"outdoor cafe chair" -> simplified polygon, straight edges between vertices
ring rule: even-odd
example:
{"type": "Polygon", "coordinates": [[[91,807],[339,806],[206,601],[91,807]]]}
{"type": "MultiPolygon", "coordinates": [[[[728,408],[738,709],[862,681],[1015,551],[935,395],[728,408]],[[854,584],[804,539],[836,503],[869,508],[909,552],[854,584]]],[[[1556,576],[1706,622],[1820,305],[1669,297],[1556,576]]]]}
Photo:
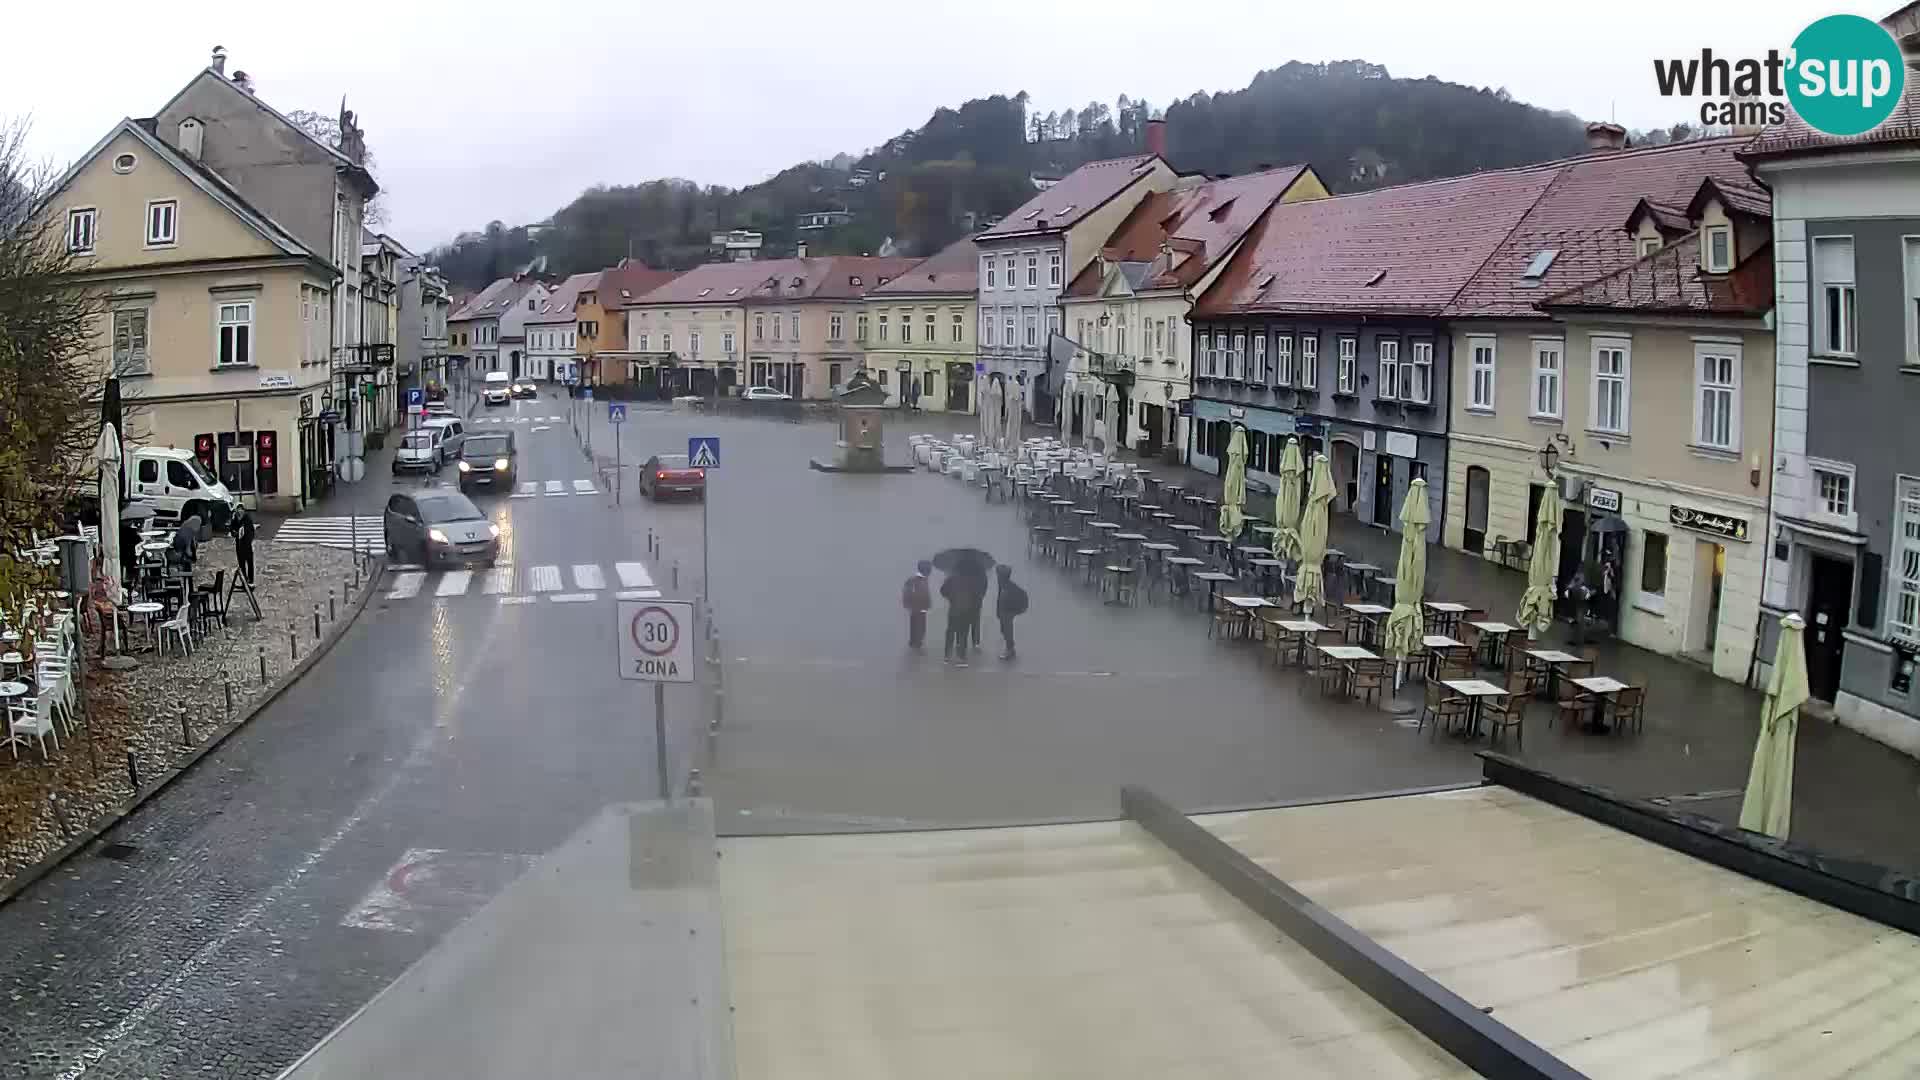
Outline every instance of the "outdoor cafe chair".
{"type": "Polygon", "coordinates": [[[1030,559],[1037,554],[1050,555],[1050,544],[1053,534],[1052,528],[1045,524],[1030,525],[1027,548],[1027,554],[1030,559]]]}
{"type": "Polygon", "coordinates": [[[1465,697],[1454,693],[1439,680],[1429,680],[1425,685],[1424,703],[1416,731],[1432,723],[1435,735],[1443,728],[1450,730],[1456,725],[1464,726],[1469,718],[1470,703],[1465,697]]]}
{"type": "Polygon", "coordinates": [[[18,745],[27,737],[36,738],[44,761],[50,760],[45,742],[50,735],[53,739],[54,748],[59,750],[59,738],[53,715],[54,695],[43,691],[27,708],[13,713],[8,724],[9,742],[14,760],[18,760],[18,745]]]}
{"type": "Polygon", "coordinates": [[[1524,749],[1524,724],[1526,708],[1531,699],[1531,692],[1516,688],[1506,695],[1496,695],[1484,700],[1481,706],[1481,716],[1489,725],[1489,740],[1500,739],[1507,728],[1513,730],[1517,745],[1524,749]]]}
{"type": "Polygon", "coordinates": [[[1594,699],[1570,679],[1559,679],[1557,683],[1557,695],[1554,701],[1557,721],[1565,723],[1570,727],[1577,727],[1584,723],[1586,715],[1594,704],[1594,699]]]}
{"type": "Polygon", "coordinates": [[[1388,673],[1388,664],[1385,658],[1360,659],[1349,662],[1348,689],[1350,695],[1362,698],[1371,704],[1375,696],[1384,692],[1387,685],[1388,673]]]}
{"type": "Polygon", "coordinates": [[[1329,659],[1315,650],[1318,665],[1310,670],[1319,683],[1322,694],[1329,696],[1344,691],[1350,668],[1343,663],[1329,659]]]}
{"type": "Polygon", "coordinates": [[[164,656],[169,652],[168,645],[170,641],[177,642],[180,646],[182,657],[190,655],[193,647],[193,633],[187,608],[183,606],[174,612],[172,617],[156,626],[160,653],[164,656]]]}
{"type": "Polygon", "coordinates": [[[1614,731],[1621,731],[1631,722],[1636,732],[1643,730],[1646,687],[1631,685],[1614,693],[1611,711],[1614,731]]]}

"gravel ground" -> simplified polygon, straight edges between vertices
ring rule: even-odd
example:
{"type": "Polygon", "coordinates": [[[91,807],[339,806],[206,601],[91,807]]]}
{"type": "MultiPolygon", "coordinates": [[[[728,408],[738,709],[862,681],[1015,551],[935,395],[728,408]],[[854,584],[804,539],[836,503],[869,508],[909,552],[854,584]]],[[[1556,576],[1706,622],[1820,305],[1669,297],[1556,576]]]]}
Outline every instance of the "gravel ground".
{"type": "MultiPolygon", "coordinates": [[[[126,761],[132,752],[143,784],[149,784],[211,737],[226,718],[223,672],[233,674],[236,711],[291,667],[288,624],[295,624],[302,657],[314,647],[313,607],[319,605],[322,634],[328,632],[328,601],[331,596],[336,617],[345,616],[343,586],[351,585],[352,553],[324,547],[263,543],[256,546],[256,592],[264,618],[255,620],[243,594],[235,596],[226,629],[216,629],[188,658],[141,655],[138,668],[114,673],[91,665],[98,644],[89,640],[86,692],[90,721],[44,763],[36,748],[22,748],[18,759],[0,753],[0,882],[39,859],[66,840],[60,820],[77,833],[133,793],[126,761]],[[265,649],[267,679],[262,682],[257,649],[265,649]],[[182,717],[187,719],[191,746],[182,731],[182,717]]],[[[233,578],[234,548],[222,539],[203,546],[198,576],[203,580],[223,569],[233,578]]],[[[136,625],[130,645],[143,637],[136,625]]]]}

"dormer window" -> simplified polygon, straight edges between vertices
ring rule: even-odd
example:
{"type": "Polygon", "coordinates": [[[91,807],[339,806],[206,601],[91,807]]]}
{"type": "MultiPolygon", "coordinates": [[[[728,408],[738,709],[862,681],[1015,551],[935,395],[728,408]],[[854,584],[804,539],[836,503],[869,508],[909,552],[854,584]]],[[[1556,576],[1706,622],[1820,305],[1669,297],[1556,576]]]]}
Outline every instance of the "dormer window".
{"type": "Polygon", "coordinates": [[[1041,212],[1041,208],[1035,208],[1024,215],[1023,220],[1032,220],[1038,217],[1041,212]]]}
{"type": "Polygon", "coordinates": [[[726,295],[731,298],[741,292],[741,288],[736,286],[737,287],[730,288],[726,295]]]}
{"type": "Polygon", "coordinates": [[[1210,221],[1217,222],[1223,219],[1233,206],[1235,201],[1234,199],[1229,199],[1210,211],[1208,216],[1210,221]]]}
{"type": "Polygon", "coordinates": [[[1522,284],[1532,286],[1540,284],[1559,253],[1559,249],[1545,249],[1536,253],[1524,271],[1522,284]]]}
{"type": "Polygon", "coordinates": [[[1378,285],[1387,276],[1388,270],[1382,269],[1374,273],[1365,284],[1367,288],[1378,285]]]}
{"type": "Polygon", "coordinates": [[[1654,236],[1641,236],[1637,242],[1637,256],[1643,258],[1652,255],[1661,249],[1663,245],[1662,238],[1656,235],[1654,236]]]}
{"type": "Polygon", "coordinates": [[[797,290],[803,288],[803,278],[796,276],[790,281],[790,288],[797,290]]]}
{"type": "Polygon", "coordinates": [[[712,291],[711,287],[701,289],[697,295],[697,298],[703,298],[709,295],[712,291]]]}
{"type": "Polygon", "coordinates": [[[1075,204],[1068,204],[1055,213],[1061,216],[1064,216],[1071,213],[1075,208],[1075,204]]]}
{"type": "Polygon", "coordinates": [[[1728,225],[1712,225],[1703,229],[1703,269],[1708,273],[1721,274],[1731,270],[1734,258],[1732,227],[1728,225]]]}
{"type": "Polygon", "coordinates": [[[848,277],[850,286],[861,286],[863,282],[862,278],[858,275],[852,275],[848,277]]]}

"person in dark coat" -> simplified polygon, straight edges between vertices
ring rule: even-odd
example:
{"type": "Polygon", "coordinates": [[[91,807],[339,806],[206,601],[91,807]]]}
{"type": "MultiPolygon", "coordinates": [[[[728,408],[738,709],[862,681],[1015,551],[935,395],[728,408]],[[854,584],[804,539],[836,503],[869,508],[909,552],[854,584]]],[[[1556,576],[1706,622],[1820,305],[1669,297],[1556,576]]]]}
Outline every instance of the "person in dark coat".
{"type": "Polygon", "coordinates": [[[933,568],[930,562],[922,561],[917,564],[915,573],[906,580],[902,587],[902,604],[909,614],[909,648],[915,651],[923,649],[928,611],[931,606],[930,574],[933,568]]]}
{"type": "Polygon", "coordinates": [[[966,667],[970,640],[980,618],[987,587],[983,572],[970,567],[946,575],[940,589],[941,594],[948,604],[944,651],[946,660],[966,667]]]}
{"type": "Polygon", "coordinates": [[[202,520],[197,514],[184,519],[176,530],[172,538],[169,551],[169,559],[183,569],[191,571],[195,561],[202,525],[202,520]]]}
{"type": "Polygon", "coordinates": [[[237,571],[250,585],[254,582],[254,552],[253,547],[258,527],[244,506],[238,509],[230,524],[235,543],[237,571]]]}
{"type": "Polygon", "coordinates": [[[1016,657],[1016,646],[1014,632],[1014,619],[1028,610],[1029,600],[1026,590],[1012,580],[1012,566],[1001,564],[995,567],[997,586],[995,601],[996,613],[1003,642],[1002,661],[1013,661],[1016,657]]]}
{"type": "Polygon", "coordinates": [[[138,524],[130,518],[122,517],[119,522],[119,545],[120,581],[123,586],[130,589],[138,582],[138,547],[144,541],[138,524]]]}

